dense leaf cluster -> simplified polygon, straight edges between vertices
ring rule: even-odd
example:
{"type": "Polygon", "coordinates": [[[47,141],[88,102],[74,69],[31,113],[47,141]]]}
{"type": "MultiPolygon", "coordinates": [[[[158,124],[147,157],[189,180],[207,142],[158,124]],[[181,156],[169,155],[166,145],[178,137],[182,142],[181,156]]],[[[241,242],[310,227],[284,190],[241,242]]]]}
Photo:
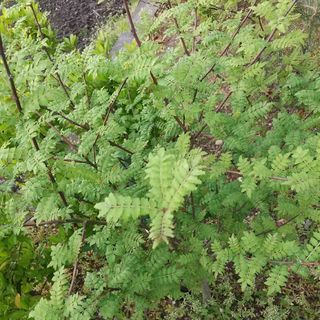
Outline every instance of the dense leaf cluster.
{"type": "MultiPolygon", "coordinates": [[[[239,282],[238,295],[243,294],[250,303],[258,296],[274,298],[293,276],[309,281],[319,277],[320,257],[319,201],[320,197],[320,150],[319,127],[320,79],[317,59],[305,50],[306,37],[293,0],[241,1],[205,0],[163,1],[163,9],[140,47],[132,44],[112,60],[96,54],[96,47],[90,46],[81,53],[73,48],[74,38],[58,42],[47,21],[34,2],[22,0],[9,9],[4,9],[0,18],[1,52],[0,82],[0,312],[7,319],[74,319],[148,318],[148,310],[156,308],[163,299],[183,299],[186,291],[194,297],[202,296],[204,302],[215,306],[215,288],[226,276],[239,282]]],[[[204,318],[221,317],[221,305],[204,318]]]]}

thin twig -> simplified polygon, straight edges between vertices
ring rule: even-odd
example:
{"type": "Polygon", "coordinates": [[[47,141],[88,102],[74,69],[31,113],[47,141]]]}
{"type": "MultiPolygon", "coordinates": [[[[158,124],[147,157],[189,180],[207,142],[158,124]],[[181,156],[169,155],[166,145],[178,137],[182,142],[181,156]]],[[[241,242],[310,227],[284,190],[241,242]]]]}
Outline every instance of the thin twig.
{"type": "Polygon", "coordinates": [[[192,215],[195,220],[196,215],[195,204],[194,200],[194,196],[193,193],[191,193],[190,198],[192,211],[192,215]]]}
{"type": "Polygon", "coordinates": [[[107,225],[107,222],[98,220],[89,220],[77,219],[57,220],[46,221],[38,223],[36,222],[37,221],[32,219],[24,223],[23,227],[34,227],[54,225],[73,224],[82,224],[85,222],[87,223],[85,224],[98,225],[107,225]]]}
{"type": "MultiPolygon", "coordinates": [[[[108,141],[110,145],[115,147],[131,155],[134,155],[135,153],[128,149],[110,140],[108,140],[108,141]]],[[[148,163],[148,161],[144,159],[143,160],[144,163],[148,163]]]]}
{"type": "Polygon", "coordinates": [[[23,112],[21,104],[17,91],[14,81],[14,79],[9,67],[5,53],[1,33],[0,36],[0,53],[9,81],[12,93],[12,95],[16,104],[17,109],[20,114],[23,114],[23,112]]]}
{"type": "MultiPolygon", "coordinates": [[[[296,215],[288,220],[284,223],[277,227],[277,229],[278,229],[290,223],[300,216],[300,213],[296,215]]],[[[258,236],[259,236],[267,234],[275,230],[273,229],[269,229],[265,230],[255,235],[258,236]]]]}
{"type": "Polygon", "coordinates": [[[83,160],[74,159],[62,158],[64,159],[57,157],[52,157],[51,159],[55,160],[59,160],[70,163],[74,162],[75,163],[87,164],[87,161],[83,160]]]}
{"type": "Polygon", "coordinates": [[[229,99],[233,92],[231,90],[226,96],[222,102],[215,110],[216,112],[220,112],[222,110],[226,103],[229,99]]]}
{"type": "Polygon", "coordinates": [[[61,112],[54,111],[49,108],[46,106],[40,105],[41,108],[46,110],[54,115],[60,116],[61,117],[67,121],[71,124],[72,124],[81,128],[85,130],[89,130],[90,128],[87,124],[83,125],[83,124],[78,123],[75,121],[69,118],[61,112]]]}
{"type": "Polygon", "coordinates": [[[132,155],[135,153],[126,148],[110,140],[108,140],[109,144],[112,146],[116,147],[125,152],[131,155],[132,155]]]}
{"type": "MultiPolygon", "coordinates": [[[[133,20],[130,10],[128,2],[128,0],[123,0],[123,1],[128,19],[131,30],[131,32],[139,48],[141,47],[142,43],[139,37],[135,26],[133,20]]],[[[150,75],[154,84],[156,85],[158,84],[158,80],[157,79],[152,72],[153,71],[150,71],[150,75]]]]}
{"type": "Polygon", "coordinates": [[[197,139],[206,128],[207,126],[207,124],[204,124],[201,128],[196,134],[196,135],[193,136],[192,140],[194,141],[198,140],[197,139]]]}
{"type": "Polygon", "coordinates": [[[85,73],[83,73],[83,78],[85,86],[85,89],[87,100],[88,109],[90,109],[91,105],[91,100],[88,88],[88,84],[85,73]]]}
{"type": "Polygon", "coordinates": [[[185,134],[186,133],[187,133],[188,130],[185,125],[180,119],[178,116],[174,116],[174,118],[185,134]]]}
{"type": "Polygon", "coordinates": [[[114,107],[116,102],[126,83],[128,79],[127,77],[122,83],[118,90],[116,95],[109,105],[109,106],[105,115],[103,123],[104,127],[107,123],[110,115],[114,107]]]}
{"type": "MultiPolygon", "coordinates": [[[[70,149],[76,152],[77,150],[78,152],[78,147],[74,144],[65,136],[49,121],[46,121],[47,125],[52,128],[52,129],[60,138],[70,149]]],[[[86,156],[84,156],[85,162],[86,163],[93,167],[96,171],[97,169],[97,165],[90,161],[88,157],[86,156]]],[[[40,119],[41,115],[39,112],[38,112],[35,113],[39,116],[40,119]]]]}
{"type": "MultiPolygon", "coordinates": [[[[231,39],[224,49],[219,53],[218,57],[222,57],[223,56],[227,53],[233,42],[235,38],[238,34],[243,26],[250,17],[252,14],[253,11],[250,7],[250,9],[244,18],[243,18],[234,32],[231,37],[231,39]]],[[[201,82],[203,82],[215,68],[216,64],[213,64],[207,71],[199,80],[201,82]]],[[[193,98],[193,102],[195,102],[198,93],[198,89],[195,89],[194,95],[193,98]]],[[[257,0],[256,0],[254,4],[254,6],[257,2],[257,0]]]]}
{"type": "Polygon", "coordinates": [[[195,34],[198,27],[198,22],[199,24],[198,17],[198,12],[196,7],[194,10],[194,17],[195,15],[194,24],[194,33],[192,45],[192,52],[194,53],[196,50],[196,36],[195,34]]]}
{"type": "MultiPolygon", "coordinates": [[[[77,147],[65,136],[61,133],[60,132],[50,121],[45,121],[48,126],[52,128],[52,129],[60,138],[64,143],[68,145],[68,146],[71,150],[76,151],[77,149],[77,147]]],[[[35,111],[35,112],[40,119],[42,115],[39,112],[35,111]]]]}
{"type": "Polygon", "coordinates": [[[297,264],[310,268],[315,268],[320,266],[320,262],[316,262],[298,261],[285,261],[271,260],[270,263],[277,264],[287,265],[291,266],[295,264],[297,264]]]}
{"type": "MultiPolygon", "coordinates": [[[[71,283],[69,289],[68,294],[71,295],[74,289],[75,284],[78,273],[79,258],[80,252],[79,252],[75,262],[74,265],[72,277],[71,283]]],[[[86,229],[87,223],[86,220],[83,224],[82,234],[81,238],[80,251],[85,241],[86,233],[86,229]]]]}
{"type": "MultiPolygon", "coordinates": [[[[284,177],[283,177],[272,176],[268,178],[271,180],[276,181],[283,181],[283,182],[288,181],[288,178],[284,177]]],[[[240,177],[244,176],[243,175],[241,172],[233,170],[229,170],[227,171],[226,172],[226,173],[236,175],[240,177]]]]}
{"type": "MultiPolygon", "coordinates": [[[[107,126],[106,125],[109,119],[111,113],[119,96],[123,89],[128,79],[127,77],[122,83],[118,89],[115,97],[113,98],[108,107],[103,120],[103,126],[107,126]]],[[[100,139],[101,135],[100,133],[97,133],[96,137],[92,146],[91,150],[95,148],[99,139],[100,139]]]]}
{"type": "Polygon", "coordinates": [[[258,17],[258,19],[259,25],[262,31],[264,32],[266,30],[264,30],[262,22],[260,17],[258,17]]]}

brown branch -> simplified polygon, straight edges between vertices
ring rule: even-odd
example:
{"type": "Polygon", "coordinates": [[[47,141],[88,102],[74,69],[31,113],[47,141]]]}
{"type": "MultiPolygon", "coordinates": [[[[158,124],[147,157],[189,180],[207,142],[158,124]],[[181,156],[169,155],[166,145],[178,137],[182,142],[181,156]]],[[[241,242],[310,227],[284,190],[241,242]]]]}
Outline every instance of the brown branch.
{"type": "MultiPolygon", "coordinates": [[[[232,35],[231,39],[224,49],[222,50],[218,56],[219,57],[221,57],[225,55],[228,51],[231,46],[233,41],[240,31],[243,26],[250,17],[253,11],[251,8],[246,15],[239,24],[238,26],[232,35]]],[[[199,80],[201,82],[203,82],[214,69],[216,65],[217,64],[213,64],[208,70],[199,80]]],[[[198,89],[196,89],[194,93],[193,100],[194,103],[195,101],[198,93],[198,89]]],[[[257,2],[257,0],[256,0],[254,4],[253,4],[254,6],[257,2]]]]}
{"type": "Polygon", "coordinates": [[[112,140],[108,140],[109,144],[112,146],[116,147],[125,152],[131,155],[132,155],[134,154],[135,153],[126,148],[116,143],[111,141],[112,140]]]}
{"type": "MultiPolygon", "coordinates": [[[[278,229],[290,223],[300,216],[300,213],[296,215],[288,220],[284,223],[278,226],[276,226],[277,228],[278,229]]],[[[273,229],[268,229],[266,230],[261,232],[255,235],[258,236],[259,236],[267,234],[275,230],[273,229]]]]}
{"type": "Polygon", "coordinates": [[[157,79],[152,72],[153,71],[150,71],[150,75],[154,84],[157,85],[158,85],[158,80],[157,79]]]}
{"type": "Polygon", "coordinates": [[[218,112],[220,112],[224,107],[226,103],[229,99],[233,92],[231,90],[226,96],[222,102],[216,109],[215,111],[218,112]]]}
{"type": "Polygon", "coordinates": [[[85,158],[84,156],[85,160],[72,159],[64,158],[63,159],[58,157],[52,157],[51,159],[55,160],[59,160],[64,162],[71,163],[88,164],[94,168],[96,171],[97,169],[97,165],[91,161],[86,157],[85,158]]]}
{"type": "Polygon", "coordinates": [[[1,33],[0,35],[0,53],[4,66],[6,72],[8,77],[12,93],[15,103],[19,113],[22,114],[23,114],[23,112],[19,97],[15,86],[14,79],[9,67],[6,56],[4,48],[1,33]]]}
{"type": "Polygon", "coordinates": [[[115,105],[116,102],[126,83],[128,79],[127,77],[122,83],[116,95],[116,96],[111,102],[105,115],[103,123],[104,127],[107,124],[110,114],[115,105]]]}
{"type": "Polygon", "coordinates": [[[89,130],[90,128],[87,124],[83,125],[83,124],[78,123],[75,121],[69,118],[61,112],[54,111],[49,108],[46,106],[40,105],[41,108],[46,110],[54,115],[60,116],[61,117],[67,121],[71,124],[72,124],[85,130],[89,130]]]}
{"type": "Polygon", "coordinates": [[[188,130],[185,125],[180,119],[178,116],[174,116],[174,118],[185,134],[186,133],[188,132],[188,130]]]}
{"type": "Polygon", "coordinates": [[[59,160],[70,163],[74,162],[75,163],[87,164],[87,161],[83,160],[73,159],[64,158],[52,157],[51,159],[55,160],[59,160]]]}
{"type": "Polygon", "coordinates": [[[38,225],[35,220],[31,219],[29,220],[23,224],[23,227],[33,227],[35,228],[41,226],[57,225],[70,224],[84,224],[82,223],[86,222],[86,224],[98,225],[102,225],[103,226],[107,225],[107,222],[98,220],[89,220],[77,219],[57,220],[46,221],[38,223],[38,225]]]}
{"type": "Polygon", "coordinates": [[[260,25],[261,31],[265,32],[264,31],[266,30],[264,30],[262,22],[260,17],[258,17],[259,27],[260,25]]]}
{"type": "MultiPolygon", "coordinates": [[[[79,252],[75,262],[74,265],[72,277],[71,283],[69,289],[68,294],[71,295],[74,289],[75,284],[78,273],[79,258],[80,252],[79,252]]],[[[86,220],[83,224],[82,234],[81,238],[80,251],[85,241],[86,233],[86,229],[87,223],[86,220]]]]}
{"type": "Polygon", "coordinates": [[[141,42],[139,38],[133,21],[129,6],[128,1],[129,0],[123,0],[123,2],[130,26],[131,30],[131,32],[139,48],[140,48],[142,43],[141,42]]]}
{"type": "MultiPolygon", "coordinates": [[[[251,62],[246,65],[247,66],[251,66],[257,62],[258,62],[258,61],[261,57],[261,56],[266,49],[267,47],[267,45],[265,45],[255,57],[251,62]]],[[[271,41],[273,38],[277,30],[277,29],[276,27],[268,37],[266,41],[267,43],[271,42],[271,41]]]]}
{"type": "MultiPolygon", "coordinates": [[[[133,21],[129,6],[128,1],[129,0],[123,0],[123,2],[128,19],[131,30],[131,32],[136,42],[138,47],[140,48],[142,44],[141,40],[140,40],[133,21]]],[[[151,71],[150,70],[150,75],[154,84],[157,85],[158,83],[157,79],[151,71]]]]}
{"type": "Polygon", "coordinates": [[[97,164],[92,162],[87,156],[84,156],[84,158],[87,164],[88,164],[94,168],[96,171],[98,169],[97,164]]]}
{"type": "MultiPolygon", "coordinates": [[[[230,91],[219,106],[217,106],[215,110],[216,112],[220,112],[224,107],[226,103],[232,94],[232,91],[230,91]]],[[[208,125],[206,124],[204,124],[201,128],[199,132],[197,132],[195,136],[193,138],[193,142],[199,137],[202,132],[206,129],[208,125]]]]}
{"type": "MultiPolygon", "coordinates": [[[[240,23],[237,28],[234,32],[229,43],[219,55],[219,57],[221,57],[225,55],[228,51],[233,41],[240,31],[242,27],[250,17],[253,12],[253,10],[251,7],[247,14],[240,23]]],[[[254,7],[258,1],[256,0],[253,5],[254,7]]]]}
{"type": "MultiPolygon", "coordinates": [[[[185,41],[182,35],[180,27],[178,22],[176,18],[174,16],[173,20],[174,22],[179,35],[180,40],[182,44],[184,51],[187,56],[189,56],[191,55],[188,49],[185,41]]],[[[167,5],[168,3],[168,8],[171,9],[172,7],[171,2],[172,1],[168,0],[167,5]]]]}
{"type": "Polygon", "coordinates": [[[310,268],[315,268],[320,266],[320,262],[316,262],[298,261],[285,261],[271,260],[270,262],[274,264],[279,264],[293,266],[291,265],[297,264],[310,268]]]}
{"type": "MultiPolygon", "coordinates": [[[[209,8],[212,8],[214,10],[218,11],[218,10],[226,12],[226,11],[234,14],[238,14],[239,12],[240,11],[229,9],[225,9],[225,8],[214,5],[213,5],[209,8]]],[[[248,19],[253,22],[255,22],[253,18],[251,17],[248,18],[248,19]]]]}
{"type": "Polygon", "coordinates": [[[193,141],[195,142],[195,141],[201,134],[206,128],[207,126],[207,124],[204,124],[201,128],[192,138],[193,141]]]}
{"type": "MultiPolygon", "coordinates": [[[[9,81],[13,97],[18,111],[21,116],[23,115],[23,111],[19,96],[15,84],[13,75],[11,72],[7,59],[4,48],[1,33],[0,35],[0,54],[7,74],[9,81]]],[[[57,184],[52,172],[46,161],[44,161],[44,165],[46,166],[47,170],[47,174],[51,183],[56,186],[57,184]]],[[[66,199],[65,195],[62,191],[58,191],[58,193],[62,201],[65,206],[68,206],[68,203],[66,199]]],[[[35,150],[38,151],[40,150],[38,143],[35,137],[34,136],[31,140],[32,145],[35,150]]]]}

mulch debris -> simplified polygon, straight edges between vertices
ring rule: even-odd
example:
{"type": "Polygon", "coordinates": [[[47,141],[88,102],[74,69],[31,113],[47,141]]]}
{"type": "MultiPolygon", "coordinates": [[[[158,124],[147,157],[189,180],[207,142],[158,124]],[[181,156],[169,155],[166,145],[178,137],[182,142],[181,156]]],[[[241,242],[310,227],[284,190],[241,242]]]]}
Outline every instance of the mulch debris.
{"type": "Polygon", "coordinates": [[[124,8],[121,0],[106,0],[99,4],[98,5],[98,0],[38,0],[41,10],[49,12],[49,19],[54,29],[56,30],[58,37],[67,37],[72,34],[78,36],[78,46],[80,49],[85,47],[90,41],[99,26],[103,25],[107,20],[110,17],[124,13],[124,8]]]}

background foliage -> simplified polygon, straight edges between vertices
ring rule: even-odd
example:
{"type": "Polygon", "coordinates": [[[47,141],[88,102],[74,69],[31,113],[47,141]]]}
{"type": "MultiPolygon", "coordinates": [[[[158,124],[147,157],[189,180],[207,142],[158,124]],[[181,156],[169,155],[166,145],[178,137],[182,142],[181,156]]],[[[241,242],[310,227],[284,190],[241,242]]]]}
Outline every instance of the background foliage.
{"type": "Polygon", "coordinates": [[[139,47],[133,43],[113,60],[105,59],[100,41],[80,52],[74,48],[75,38],[57,41],[45,15],[39,12],[36,3],[22,0],[8,10],[3,8],[0,23],[2,64],[0,71],[0,217],[0,311],[5,319],[130,319],[155,318],[178,319],[187,315],[192,319],[282,319],[318,319],[320,248],[319,209],[320,184],[319,95],[320,84],[318,53],[308,46],[309,26],[301,18],[295,6],[297,1],[285,0],[259,1],[163,1],[162,11],[139,47]]]}

